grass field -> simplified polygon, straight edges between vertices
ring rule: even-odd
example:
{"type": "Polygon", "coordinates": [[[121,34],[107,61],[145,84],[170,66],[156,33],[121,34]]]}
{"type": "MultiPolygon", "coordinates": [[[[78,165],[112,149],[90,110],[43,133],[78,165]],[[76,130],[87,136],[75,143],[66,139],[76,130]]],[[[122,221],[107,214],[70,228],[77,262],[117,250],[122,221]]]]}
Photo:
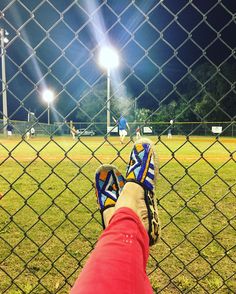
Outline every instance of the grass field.
{"type": "MultiPolygon", "coordinates": [[[[98,238],[102,230],[100,216],[95,200],[93,182],[94,172],[101,163],[113,163],[124,173],[133,142],[121,146],[117,137],[109,137],[106,142],[102,137],[83,138],[79,141],[74,141],[70,138],[55,137],[51,142],[48,138],[35,138],[25,142],[18,138],[0,139],[0,229],[0,293],[68,293],[98,238]]],[[[162,227],[162,238],[160,243],[152,248],[147,270],[155,293],[236,293],[236,174],[236,138],[221,138],[217,141],[214,137],[192,137],[188,140],[184,137],[175,137],[169,141],[165,136],[158,139],[153,137],[159,159],[159,174],[156,190],[162,227]]]]}

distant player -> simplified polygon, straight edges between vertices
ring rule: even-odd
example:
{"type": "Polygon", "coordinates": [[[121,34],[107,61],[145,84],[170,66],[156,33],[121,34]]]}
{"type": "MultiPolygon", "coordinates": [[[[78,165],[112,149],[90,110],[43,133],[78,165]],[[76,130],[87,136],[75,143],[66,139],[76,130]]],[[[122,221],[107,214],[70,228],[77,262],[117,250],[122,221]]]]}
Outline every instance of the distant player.
{"type": "Polygon", "coordinates": [[[121,144],[124,144],[124,140],[126,135],[127,135],[127,130],[126,132],[127,127],[129,130],[129,126],[126,119],[121,115],[119,119],[117,120],[113,117],[114,122],[117,124],[118,124],[119,133],[120,139],[121,144]]]}
{"type": "Polygon", "coordinates": [[[30,136],[30,131],[27,131],[26,134],[26,139],[29,140],[30,136]]]}
{"type": "Polygon", "coordinates": [[[141,130],[139,125],[136,129],[136,140],[140,139],[141,137],[141,130]]]}
{"type": "Polygon", "coordinates": [[[75,140],[76,136],[78,133],[78,132],[75,127],[74,125],[71,129],[71,134],[74,140],[75,140]]]}
{"type": "Polygon", "coordinates": [[[30,132],[30,136],[31,138],[35,137],[35,131],[34,127],[31,127],[30,132]]]}
{"type": "Polygon", "coordinates": [[[12,124],[9,123],[7,126],[7,132],[8,136],[12,136],[13,132],[13,128],[14,129],[12,124]]]}
{"type": "Polygon", "coordinates": [[[170,126],[168,130],[168,137],[166,138],[171,139],[172,137],[173,124],[174,122],[171,118],[170,122],[170,126]]]}

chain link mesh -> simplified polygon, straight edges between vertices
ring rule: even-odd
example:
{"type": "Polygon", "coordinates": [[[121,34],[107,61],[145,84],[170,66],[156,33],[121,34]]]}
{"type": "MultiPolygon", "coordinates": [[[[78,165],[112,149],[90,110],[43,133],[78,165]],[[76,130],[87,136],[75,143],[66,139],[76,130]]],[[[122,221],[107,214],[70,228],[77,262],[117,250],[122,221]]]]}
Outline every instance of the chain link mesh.
{"type": "Polygon", "coordinates": [[[95,245],[101,230],[101,219],[94,197],[94,172],[101,163],[114,163],[124,172],[137,126],[151,130],[160,160],[159,177],[156,191],[162,224],[162,241],[151,250],[147,271],[155,293],[236,293],[235,216],[236,183],[235,178],[235,37],[235,1],[107,1],[5,0],[0,2],[1,22],[1,113],[0,129],[5,135],[1,135],[0,154],[0,293],[67,293],[71,287],[95,245]],[[100,45],[112,43],[118,50],[121,59],[119,68],[111,72],[111,96],[106,97],[107,74],[96,62],[100,45]],[[107,134],[106,111],[117,118],[122,110],[130,122],[131,132],[124,145],[120,145],[112,130],[107,134]],[[41,101],[42,90],[48,87],[54,90],[56,100],[47,106],[41,101]],[[82,132],[75,141],[71,139],[70,133],[73,125],[82,132]],[[212,136],[212,126],[223,127],[223,133],[212,136]],[[5,137],[9,124],[13,125],[13,136],[5,137]],[[7,93],[8,113],[4,108],[4,97],[7,93]],[[37,135],[32,139],[29,133],[33,126],[37,135]],[[174,137],[167,141],[167,132],[171,129],[174,137]],[[7,37],[10,41],[4,45],[3,37],[7,37]],[[97,134],[90,138],[91,130],[97,134]],[[169,124],[170,119],[174,119],[174,125],[169,124]]]}

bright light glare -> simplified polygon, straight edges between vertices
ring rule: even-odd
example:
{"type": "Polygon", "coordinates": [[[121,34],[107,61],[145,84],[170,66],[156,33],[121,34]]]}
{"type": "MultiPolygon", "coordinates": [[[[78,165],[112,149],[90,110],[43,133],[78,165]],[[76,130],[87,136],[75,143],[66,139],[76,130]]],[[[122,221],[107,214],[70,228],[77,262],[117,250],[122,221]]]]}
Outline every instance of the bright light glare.
{"type": "Polygon", "coordinates": [[[42,94],[42,96],[43,100],[49,104],[50,103],[53,101],[55,97],[54,96],[54,92],[50,90],[44,90],[42,94]]]}
{"type": "Polygon", "coordinates": [[[117,53],[116,50],[110,47],[102,47],[99,53],[99,64],[103,67],[107,69],[109,69],[117,67],[119,64],[119,58],[117,53]]]}

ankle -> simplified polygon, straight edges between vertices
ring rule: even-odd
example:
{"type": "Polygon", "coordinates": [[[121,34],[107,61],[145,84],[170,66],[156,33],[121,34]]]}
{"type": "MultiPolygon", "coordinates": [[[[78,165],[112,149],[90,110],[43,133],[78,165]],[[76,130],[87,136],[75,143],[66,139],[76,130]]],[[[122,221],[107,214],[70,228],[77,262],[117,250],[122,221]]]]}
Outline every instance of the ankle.
{"type": "Polygon", "coordinates": [[[107,227],[109,223],[111,218],[113,215],[115,211],[115,207],[111,207],[107,208],[107,209],[103,211],[103,219],[105,228],[107,227]]]}
{"type": "Polygon", "coordinates": [[[143,221],[142,220],[139,214],[139,204],[140,200],[144,200],[144,191],[142,187],[138,184],[131,182],[127,182],[124,187],[117,201],[115,206],[115,210],[117,210],[120,208],[126,207],[131,209],[139,216],[141,221],[143,221]]]}

